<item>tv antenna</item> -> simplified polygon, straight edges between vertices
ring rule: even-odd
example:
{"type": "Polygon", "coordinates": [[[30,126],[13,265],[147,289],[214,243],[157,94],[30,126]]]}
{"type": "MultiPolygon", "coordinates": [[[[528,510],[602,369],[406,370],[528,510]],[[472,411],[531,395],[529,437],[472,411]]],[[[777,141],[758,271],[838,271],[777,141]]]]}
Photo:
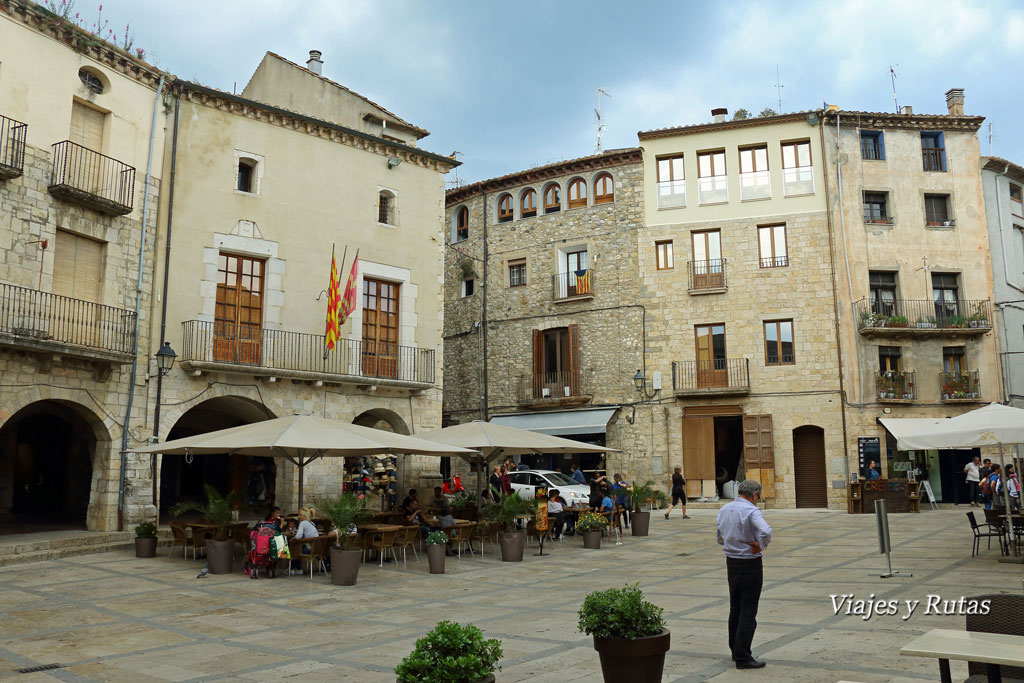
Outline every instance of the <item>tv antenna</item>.
{"type": "Polygon", "coordinates": [[[778,114],[782,114],[782,102],[781,91],[784,86],[781,82],[780,75],[779,66],[777,63],[776,67],[777,75],[777,81],[775,86],[777,90],[778,104],[778,114]]]}
{"type": "Polygon", "coordinates": [[[894,65],[890,65],[889,70],[895,106],[895,111],[897,114],[900,113],[900,108],[898,102],[896,87],[895,82],[897,78],[896,68],[898,68],[898,64],[894,65]]]}
{"type": "MultiPolygon", "coordinates": [[[[458,165],[453,170],[453,178],[447,181],[452,188],[457,188],[462,186],[462,180],[458,174],[458,165]]],[[[458,157],[465,156],[460,150],[455,150],[448,156],[458,161],[458,157]]]]}
{"type": "Polygon", "coordinates": [[[597,106],[594,111],[596,123],[596,140],[595,153],[600,154],[602,151],[602,134],[608,128],[603,122],[601,110],[601,96],[612,97],[607,91],[600,87],[596,88],[597,106]]]}

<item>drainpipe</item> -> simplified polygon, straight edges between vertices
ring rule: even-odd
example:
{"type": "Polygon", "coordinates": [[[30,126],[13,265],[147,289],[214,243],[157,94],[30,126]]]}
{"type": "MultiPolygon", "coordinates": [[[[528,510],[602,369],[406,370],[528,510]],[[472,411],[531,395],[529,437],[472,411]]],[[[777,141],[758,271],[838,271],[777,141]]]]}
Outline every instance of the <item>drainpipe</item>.
{"type": "Polygon", "coordinates": [[[487,220],[487,192],[483,191],[483,242],[482,311],[483,367],[483,390],[481,399],[482,403],[481,412],[482,421],[487,422],[489,418],[488,357],[488,320],[487,316],[488,266],[488,258],[489,254],[487,220]]]}
{"type": "Polygon", "coordinates": [[[118,530],[122,531],[124,527],[124,517],[126,474],[126,453],[128,446],[128,437],[138,366],[139,335],[140,325],[139,321],[143,288],[144,259],[148,226],[149,196],[153,151],[159,103],[161,99],[165,77],[161,76],[154,101],[144,188],[142,219],[142,234],[139,255],[135,308],[135,319],[133,341],[133,358],[130,374],[130,381],[125,416],[123,420],[120,459],[118,507],[118,530]]]}

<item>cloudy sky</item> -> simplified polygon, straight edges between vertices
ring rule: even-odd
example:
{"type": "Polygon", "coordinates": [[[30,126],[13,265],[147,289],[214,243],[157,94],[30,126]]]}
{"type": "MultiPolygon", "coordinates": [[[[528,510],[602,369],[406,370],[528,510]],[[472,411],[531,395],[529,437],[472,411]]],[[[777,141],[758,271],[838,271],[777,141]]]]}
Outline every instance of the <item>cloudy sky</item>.
{"type": "MultiPolygon", "coordinates": [[[[603,87],[612,97],[602,99],[605,149],[637,145],[636,131],[709,121],[711,107],[777,109],[776,66],[781,77],[782,112],[812,109],[827,101],[852,110],[893,111],[889,66],[895,66],[898,104],[913,106],[916,113],[945,113],[944,92],[951,87],[966,88],[966,112],[988,117],[981,133],[981,153],[989,154],[988,123],[993,125],[995,154],[1024,164],[1024,129],[1017,124],[1023,96],[1011,74],[1024,56],[1024,5],[1007,0],[967,3],[954,0],[867,0],[842,2],[716,3],[583,0],[521,0],[501,3],[476,0],[240,0],[153,2],[104,0],[103,17],[121,35],[127,22],[151,61],[181,77],[226,90],[241,90],[266,50],[304,64],[310,49],[322,50],[325,74],[433,133],[420,144],[437,153],[462,152],[461,180],[473,181],[594,152],[596,87],[603,87]]],[[[74,8],[91,22],[99,2],[78,0],[74,8]]]]}

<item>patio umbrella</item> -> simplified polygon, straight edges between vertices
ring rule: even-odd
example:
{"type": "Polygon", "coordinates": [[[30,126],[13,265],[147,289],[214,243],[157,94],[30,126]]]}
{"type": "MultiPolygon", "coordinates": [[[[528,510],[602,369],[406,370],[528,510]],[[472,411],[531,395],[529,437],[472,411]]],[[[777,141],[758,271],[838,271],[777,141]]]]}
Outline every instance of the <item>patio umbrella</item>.
{"type": "Polygon", "coordinates": [[[298,467],[298,500],[300,508],[303,503],[304,466],[322,457],[340,457],[385,454],[467,455],[474,453],[469,449],[347,423],[342,421],[304,415],[292,415],[216,431],[129,450],[137,453],[186,454],[214,454],[280,457],[288,460],[298,467]]]}

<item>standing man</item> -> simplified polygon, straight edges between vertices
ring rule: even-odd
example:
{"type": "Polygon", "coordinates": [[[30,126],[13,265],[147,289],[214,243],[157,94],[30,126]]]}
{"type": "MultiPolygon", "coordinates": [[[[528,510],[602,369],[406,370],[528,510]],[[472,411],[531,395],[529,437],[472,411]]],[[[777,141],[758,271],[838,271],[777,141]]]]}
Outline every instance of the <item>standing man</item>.
{"type": "Polygon", "coordinates": [[[759,482],[748,479],[739,484],[737,492],[738,498],[720,509],[717,518],[717,539],[719,544],[723,545],[727,563],[727,573],[730,597],[729,628],[729,644],[737,669],[755,669],[765,667],[765,662],[754,658],[750,649],[756,626],[756,618],[763,581],[762,553],[772,539],[772,531],[756,504],[760,498],[762,487],[759,482]]]}
{"type": "Polygon", "coordinates": [[[979,456],[975,456],[971,462],[967,464],[963,470],[966,475],[966,482],[969,489],[970,506],[974,507],[978,506],[979,488],[981,461],[979,456]]]}

